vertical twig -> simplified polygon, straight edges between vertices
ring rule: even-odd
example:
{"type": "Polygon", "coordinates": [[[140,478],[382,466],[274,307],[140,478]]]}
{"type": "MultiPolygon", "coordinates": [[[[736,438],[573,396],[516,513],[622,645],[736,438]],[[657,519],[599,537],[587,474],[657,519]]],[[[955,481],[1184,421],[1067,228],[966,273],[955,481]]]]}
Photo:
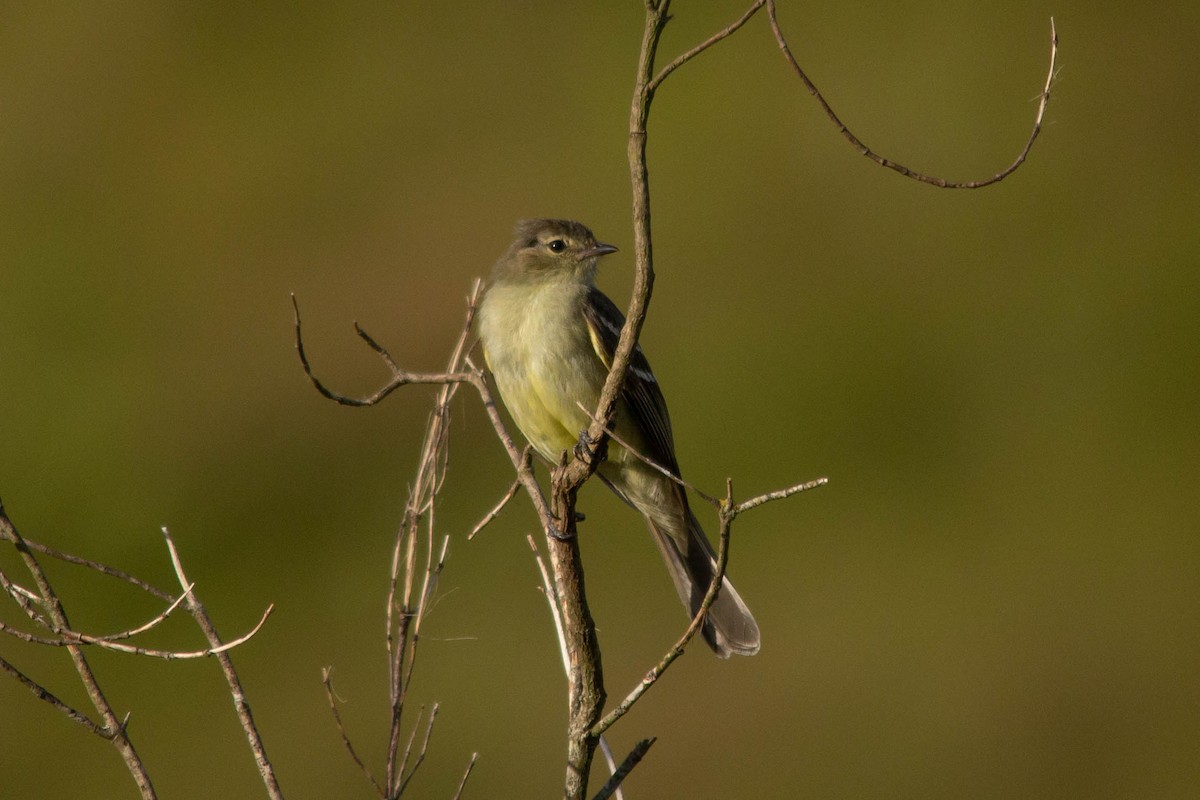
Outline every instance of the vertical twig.
{"type": "Polygon", "coordinates": [[[570,665],[568,684],[568,745],[565,796],[570,800],[584,800],[589,776],[597,740],[591,730],[600,717],[606,697],[598,642],[586,597],[581,556],[576,534],[575,504],[578,490],[594,471],[606,439],[605,429],[611,426],[621,388],[648,309],[654,281],[651,240],[649,184],[646,163],[647,120],[653,95],[654,63],[659,42],[668,19],[670,0],[648,1],[631,108],[627,153],[632,184],[635,269],[634,289],[621,335],[584,445],[588,451],[568,462],[564,460],[552,473],[550,509],[556,529],[547,528],[547,542],[556,593],[559,602],[570,665]]]}
{"type": "MultiPolygon", "coordinates": [[[[415,664],[422,623],[444,563],[448,539],[444,539],[439,555],[435,547],[435,501],[444,481],[447,461],[451,403],[463,381],[442,383],[426,432],[416,477],[410,491],[401,528],[397,535],[393,556],[386,612],[389,662],[390,724],[385,786],[389,798],[400,797],[424,756],[424,748],[416,764],[406,777],[400,745],[403,711],[415,664]],[[424,573],[419,591],[414,601],[418,554],[418,537],[422,518],[425,522],[424,551],[424,573]]],[[[447,373],[456,373],[465,363],[471,327],[482,285],[477,281],[469,298],[466,320],[448,364],[447,373]]],[[[374,345],[395,374],[399,369],[382,348],[374,345]]],[[[430,719],[425,745],[432,730],[436,706],[430,719]]]]}

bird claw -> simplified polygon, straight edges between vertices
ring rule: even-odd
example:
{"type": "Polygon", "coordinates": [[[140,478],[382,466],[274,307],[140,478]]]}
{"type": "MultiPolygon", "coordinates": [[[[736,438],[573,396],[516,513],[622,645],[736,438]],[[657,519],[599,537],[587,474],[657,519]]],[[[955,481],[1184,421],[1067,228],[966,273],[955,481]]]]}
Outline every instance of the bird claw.
{"type": "Polygon", "coordinates": [[[575,534],[559,530],[556,526],[550,525],[547,530],[548,535],[555,540],[562,542],[567,542],[571,541],[575,538],[575,534]]]}
{"type": "Polygon", "coordinates": [[[578,440],[573,449],[574,456],[590,466],[604,461],[607,457],[607,437],[592,438],[587,429],[580,431],[578,440]]]}

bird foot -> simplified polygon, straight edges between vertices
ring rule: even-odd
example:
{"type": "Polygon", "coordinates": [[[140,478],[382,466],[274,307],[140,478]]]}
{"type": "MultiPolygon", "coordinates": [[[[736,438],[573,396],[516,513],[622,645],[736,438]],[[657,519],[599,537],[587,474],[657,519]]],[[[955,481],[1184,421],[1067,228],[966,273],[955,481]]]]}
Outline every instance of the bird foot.
{"type": "Polygon", "coordinates": [[[573,449],[574,456],[590,466],[594,466],[604,461],[607,457],[607,437],[602,435],[598,438],[592,438],[587,429],[580,431],[579,438],[573,449]]]}
{"type": "Polygon", "coordinates": [[[552,525],[548,528],[547,532],[550,537],[558,541],[565,542],[572,541],[575,537],[575,533],[570,533],[560,530],[556,526],[552,525]]]}

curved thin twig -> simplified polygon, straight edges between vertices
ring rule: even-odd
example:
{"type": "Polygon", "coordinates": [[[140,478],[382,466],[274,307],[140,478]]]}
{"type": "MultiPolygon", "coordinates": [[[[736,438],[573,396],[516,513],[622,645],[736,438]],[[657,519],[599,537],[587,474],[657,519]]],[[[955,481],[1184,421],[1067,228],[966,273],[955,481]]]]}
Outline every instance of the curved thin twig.
{"type": "Polygon", "coordinates": [[[647,90],[652,93],[657,90],[660,84],[676,69],[702,53],[711,47],[734,33],[749,21],[765,4],[766,0],[756,0],[749,9],[736,21],[724,29],[690,50],[681,55],[659,71],[647,86],[647,90]]]}
{"type": "Polygon", "coordinates": [[[881,166],[895,171],[911,179],[941,188],[958,189],[977,189],[997,183],[1016,171],[1025,161],[1041,131],[1045,112],[1050,96],[1050,90],[1056,74],[1058,39],[1053,17],[1050,21],[1051,42],[1049,67],[1041,93],[1035,120],[1025,145],[1014,161],[1005,169],[985,179],[962,182],[956,182],[918,172],[877,154],[861,141],[841,120],[793,56],[777,19],[774,0],[766,0],[768,18],[776,41],[785,58],[807,89],[842,135],[864,156],[881,166]]]}
{"type": "MultiPolygon", "coordinates": [[[[51,643],[65,646],[72,643],[91,645],[112,651],[169,660],[193,660],[225,653],[247,642],[258,633],[274,611],[274,604],[270,604],[265,611],[257,624],[250,631],[235,639],[206,649],[194,651],[171,651],[123,644],[108,637],[100,637],[69,630],[58,631],[63,640],[51,643]]],[[[184,594],[185,599],[191,594],[184,594]]]]}
{"type": "Polygon", "coordinates": [[[301,332],[302,328],[297,298],[292,293],[291,298],[293,306],[294,318],[295,346],[306,376],[321,395],[342,405],[354,407],[366,407],[374,405],[383,400],[396,389],[409,384],[431,384],[435,385],[468,382],[471,376],[463,372],[435,373],[413,373],[400,369],[387,351],[381,346],[355,322],[354,326],[357,334],[374,350],[378,353],[392,372],[392,379],[377,391],[368,396],[359,398],[338,394],[327,387],[315,376],[304,348],[301,332]]]}

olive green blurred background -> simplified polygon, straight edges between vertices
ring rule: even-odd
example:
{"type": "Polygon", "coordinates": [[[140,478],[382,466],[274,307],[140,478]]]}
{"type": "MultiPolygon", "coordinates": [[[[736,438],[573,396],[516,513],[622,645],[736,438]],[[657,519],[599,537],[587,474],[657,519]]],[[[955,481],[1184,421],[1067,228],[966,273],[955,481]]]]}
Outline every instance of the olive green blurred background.
{"type": "MultiPolygon", "coordinates": [[[[628,797],[1019,798],[1192,797],[1200,778],[1200,531],[1197,498],[1200,312],[1196,5],[913,2],[896,5],[779,3],[795,52],[844,118],[871,147],[912,167],[958,179],[986,177],[1009,163],[1026,138],[1047,64],[1049,15],[1062,34],[1061,72],[1043,136],[1023,170],[980,192],[934,190],[874,166],[846,145],[782,62],[763,18],[670,79],[657,96],[649,142],[658,282],[643,340],[670,400],[685,475],[713,491],[730,475],[742,496],[825,474],[829,487],[749,514],[736,528],[731,571],[764,629],[761,655],[724,663],[695,647],[611,736],[617,751],[650,734],[660,740],[628,782],[628,797]]],[[[172,585],[159,527],[170,525],[201,596],[228,636],[246,630],[271,601],[277,614],[235,658],[289,799],[374,796],[340,748],[318,678],[332,664],[347,726],[373,767],[380,765],[386,733],[383,609],[390,549],[433,392],[411,387],[374,410],[347,410],[321,399],[305,381],[293,351],[289,291],[299,297],[314,367],[339,391],[368,393],[386,374],[351,330],[355,318],[410,368],[438,368],[461,324],[465,293],[506,245],[515,219],[546,214],[582,219],[625,252],[605,261],[601,283],[624,306],[632,273],[625,133],[642,6],[626,3],[556,4],[4,4],[0,33],[0,497],[24,534],[172,585]]],[[[413,704],[441,701],[438,726],[414,796],[449,797],[473,750],[481,756],[466,797],[557,797],[563,762],[564,688],[553,633],[525,538],[536,522],[522,503],[470,544],[464,534],[509,485],[510,471],[475,399],[457,401],[450,475],[438,514],[451,554],[422,648],[413,704]]],[[[263,796],[215,663],[166,663],[98,653],[94,663],[166,799],[263,796]]],[[[624,694],[685,622],[641,521],[594,485],[583,492],[585,557],[611,694],[624,694]]],[[[118,755],[8,679],[0,681],[0,797],[134,797],[118,755]]],[[[102,634],[132,626],[157,608],[121,586],[57,566],[53,573],[79,627],[102,634]]],[[[741,14],[744,3],[678,3],[661,51],[664,62],[741,14]]],[[[72,703],[86,704],[62,654],[3,640],[0,652],[72,703]]],[[[147,643],[198,649],[200,637],[181,619],[147,643]]]]}

